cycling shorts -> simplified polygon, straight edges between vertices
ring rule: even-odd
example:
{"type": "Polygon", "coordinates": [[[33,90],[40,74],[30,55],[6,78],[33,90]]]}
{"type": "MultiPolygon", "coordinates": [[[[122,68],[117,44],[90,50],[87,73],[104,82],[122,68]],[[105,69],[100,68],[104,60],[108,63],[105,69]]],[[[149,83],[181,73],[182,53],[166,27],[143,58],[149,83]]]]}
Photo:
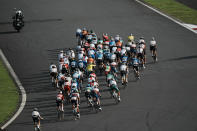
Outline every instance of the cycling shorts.
{"type": "Polygon", "coordinates": [[[56,100],[57,107],[58,107],[63,103],[62,100],[56,100]]]}
{"type": "Polygon", "coordinates": [[[139,66],[133,65],[133,69],[136,69],[134,70],[139,71],[139,66]]]}
{"type": "Polygon", "coordinates": [[[122,76],[128,72],[125,71],[121,71],[121,76],[122,76]]]}
{"type": "Polygon", "coordinates": [[[152,51],[156,51],[156,46],[150,46],[150,50],[152,51]]]}
{"type": "Polygon", "coordinates": [[[37,116],[34,117],[33,115],[32,117],[34,124],[35,122],[39,122],[39,117],[37,116]]]}
{"type": "Polygon", "coordinates": [[[116,90],[116,92],[119,92],[119,90],[117,86],[116,85],[112,85],[110,86],[111,90],[116,90]]]}

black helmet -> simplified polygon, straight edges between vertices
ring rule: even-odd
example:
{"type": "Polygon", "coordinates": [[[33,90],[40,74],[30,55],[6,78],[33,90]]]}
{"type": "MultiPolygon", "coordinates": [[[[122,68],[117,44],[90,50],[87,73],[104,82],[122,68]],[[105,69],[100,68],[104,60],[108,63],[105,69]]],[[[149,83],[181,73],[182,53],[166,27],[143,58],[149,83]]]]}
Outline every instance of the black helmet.
{"type": "Polygon", "coordinates": [[[38,108],[35,108],[32,110],[37,111],[38,111],[38,108]]]}

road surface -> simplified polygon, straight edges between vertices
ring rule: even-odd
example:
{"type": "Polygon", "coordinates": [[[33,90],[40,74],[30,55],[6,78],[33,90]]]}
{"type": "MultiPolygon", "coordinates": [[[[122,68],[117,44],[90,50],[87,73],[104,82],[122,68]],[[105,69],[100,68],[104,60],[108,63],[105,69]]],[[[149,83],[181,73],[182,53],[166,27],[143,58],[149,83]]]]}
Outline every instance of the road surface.
{"type": "Polygon", "coordinates": [[[21,115],[8,127],[8,131],[28,131],[33,130],[31,115],[32,109],[37,106],[45,119],[42,122],[42,130],[45,131],[107,131],[155,131],[197,131],[197,87],[197,83],[196,79],[197,73],[197,59],[196,44],[197,38],[195,34],[139,4],[133,0],[71,0],[60,0],[56,1],[52,0],[17,0],[19,1],[8,0],[0,1],[0,46],[11,64],[26,90],[27,94],[27,103],[21,115]],[[56,91],[51,87],[48,69],[50,62],[57,62],[57,54],[60,49],[73,48],[76,46],[75,31],[79,27],[86,27],[93,30],[100,36],[105,32],[112,35],[120,34],[126,40],[129,33],[133,33],[137,39],[143,35],[148,43],[153,35],[158,42],[158,48],[159,62],[153,65],[149,50],[147,50],[148,58],[147,68],[142,73],[141,80],[136,82],[132,72],[130,73],[128,89],[121,89],[122,102],[116,106],[113,100],[109,98],[110,94],[106,91],[107,87],[103,81],[104,77],[99,77],[100,84],[102,89],[102,103],[103,111],[97,114],[88,110],[84,101],[84,97],[82,95],[81,112],[81,119],[78,121],[72,121],[72,115],[71,106],[65,106],[65,119],[62,121],[57,120],[56,105],[55,101],[56,91]],[[20,8],[24,11],[26,24],[21,33],[15,33],[10,23],[13,7],[20,8]]]}

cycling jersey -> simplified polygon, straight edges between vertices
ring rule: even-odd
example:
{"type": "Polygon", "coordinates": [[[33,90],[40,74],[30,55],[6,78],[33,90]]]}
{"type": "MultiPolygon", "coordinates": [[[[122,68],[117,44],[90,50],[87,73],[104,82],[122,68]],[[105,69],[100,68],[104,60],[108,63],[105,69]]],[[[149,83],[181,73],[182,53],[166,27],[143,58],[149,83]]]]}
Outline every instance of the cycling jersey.
{"type": "Polygon", "coordinates": [[[57,101],[63,101],[64,99],[64,98],[63,94],[58,94],[56,98],[57,101]]]}
{"type": "Polygon", "coordinates": [[[40,117],[40,113],[37,111],[33,111],[32,113],[32,117],[35,118],[39,118],[40,117]]]}
{"type": "Polygon", "coordinates": [[[128,58],[127,56],[124,56],[121,58],[122,62],[127,62],[128,58]]]}
{"type": "Polygon", "coordinates": [[[79,53],[78,56],[78,60],[84,59],[83,58],[83,53],[79,53]]]}
{"type": "Polygon", "coordinates": [[[137,58],[133,58],[132,62],[133,66],[138,66],[139,64],[139,60],[137,58]]]}
{"type": "Polygon", "coordinates": [[[87,66],[87,71],[93,71],[93,67],[97,65],[89,64],[87,66]]]}

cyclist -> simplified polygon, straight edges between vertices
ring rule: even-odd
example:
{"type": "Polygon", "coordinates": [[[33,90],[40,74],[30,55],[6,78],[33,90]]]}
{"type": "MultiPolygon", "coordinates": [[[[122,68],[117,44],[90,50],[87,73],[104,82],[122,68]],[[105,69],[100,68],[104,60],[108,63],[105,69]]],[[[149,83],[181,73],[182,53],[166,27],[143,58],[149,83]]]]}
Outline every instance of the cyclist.
{"type": "Polygon", "coordinates": [[[86,88],[85,86],[85,98],[86,96],[88,106],[92,106],[93,104],[92,105],[92,100],[91,93],[93,89],[90,84],[87,84],[86,88]]]}
{"type": "Polygon", "coordinates": [[[58,55],[59,62],[63,62],[64,54],[63,50],[62,49],[58,55]]]}
{"type": "Polygon", "coordinates": [[[93,89],[91,91],[91,95],[94,101],[98,103],[97,104],[99,108],[99,110],[102,110],[100,102],[100,99],[101,95],[98,88],[97,87],[93,87],[93,89]]]}
{"type": "Polygon", "coordinates": [[[58,82],[58,88],[63,86],[65,81],[65,75],[61,73],[58,74],[58,80],[57,78],[58,82]]]}
{"type": "Polygon", "coordinates": [[[127,77],[128,79],[128,74],[129,70],[128,67],[125,62],[121,64],[120,69],[121,76],[122,80],[122,85],[123,85],[125,81],[127,83],[128,82],[127,77]]]}
{"type": "Polygon", "coordinates": [[[140,78],[139,75],[139,61],[136,55],[132,60],[132,63],[133,69],[136,73],[137,77],[140,78]]]}
{"type": "MultiPolygon", "coordinates": [[[[150,42],[150,49],[152,56],[152,57],[156,56],[157,56],[157,47],[156,42],[154,37],[152,37],[152,40],[150,42]]],[[[156,57],[156,61],[157,61],[157,57],[156,57]]]]}
{"type": "Polygon", "coordinates": [[[143,37],[142,36],[139,40],[139,47],[143,49],[143,54],[144,58],[142,59],[144,59],[144,63],[146,63],[146,45],[145,41],[143,37]]]}
{"type": "Polygon", "coordinates": [[[128,42],[134,42],[134,37],[132,33],[128,36],[128,42]]]}
{"type": "Polygon", "coordinates": [[[59,92],[56,97],[57,110],[62,111],[64,111],[63,105],[64,97],[61,90],[60,92],[59,90],[59,92]]]}
{"type": "Polygon", "coordinates": [[[52,63],[51,64],[49,68],[51,77],[52,77],[52,81],[53,83],[56,79],[58,74],[56,65],[52,63]]]}
{"type": "Polygon", "coordinates": [[[112,93],[114,89],[117,93],[118,95],[118,101],[121,101],[120,96],[120,90],[118,88],[117,82],[113,79],[110,80],[110,85],[111,93],[112,93]]]}
{"type": "Polygon", "coordinates": [[[114,76],[114,74],[113,76],[111,72],[107,74],[107,78],[108,88],[110,85],[110,80],[115,79],[114,76]]]}
{"type": "Polygon", "coordinates": [[[82,31],[79,27],[76,31],[76,36],[77,38],[81,38],[82,32],[82,31]]]}
{"type": "Polygon", "coordinates": [[[76,107],[77,109],[77,113],[76,111],[78,118],[80,115],[79,107],[80,101],[80,97],[79,93],[77,89],[73,89],[71,93],[70,98],[72,106],[73,112],[75,109],[76,107]]]}
{"type": "Polygon", "coordinates": [[[87,72],[88,74],[87,75],[91,74],[94,70],[94,67],[97,65],[92,64],[88,64],[87,67],[87,72]]]}
{"type": "Polygon", "coordinates": [[[40,120],[44,118],[42,117],[41,117],[40,113],[39,113],[37,108],[34,108],[32,114],[32,118],[35,126],[36,122],[38,125],[39,130],[40,128],[40,120]]]}
{"type": "Polygon", "coordinates": [[[137,58],[139,59],[140,63],[141,65],[142,63],[142,67],[145,68],[145,64],[144,57],[143,48],[139,47],[137,50],[137,58]]]}

